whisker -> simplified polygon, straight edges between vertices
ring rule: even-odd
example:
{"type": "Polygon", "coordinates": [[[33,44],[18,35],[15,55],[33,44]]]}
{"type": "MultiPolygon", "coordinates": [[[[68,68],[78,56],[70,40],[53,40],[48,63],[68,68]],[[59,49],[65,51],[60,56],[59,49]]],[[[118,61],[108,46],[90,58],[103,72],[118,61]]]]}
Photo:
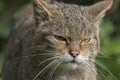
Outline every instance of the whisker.
{"type": "Polygon", "coordinates": [[[90,69],[91,69],[95,72],[94,68],[90,65],[88,61],[84,61],[84,63],[86,63],[90,69]]]}
{"type": "Polygon", "coordinates": [[[96,61],[94,62],[103,69],[107,71],[115,80],[119,80],[112,74],[112,72],[108,69],[102,64],[96,61]]]}
{"type": "Polygon", "coordinates": [[[98,52],[101,54],[105,57],[109,59],[109,58],[111,58],[106,55],[101,51],[98,52]]]}
{"type": "Polygon", "coordinates": [[[42,65],[44,63],[54,59],[61,58],[59,57],[53,57],[51,58],[50,58],[40,63],[38,66],[42,65]]]}
{"type": "MultiPolygon", "coordinates": [[[[41,45],[40,46],[35,46],[30,49],[35,49],[35,50],[52,51],[52,50],[46,49],[46,48],[41,48],[41,45]]],[[[54,47],[52,47],[54,49],[54,47]]],[[[53,52],[55,52],[53,51],[53,52]]]]}
{"type": "Polygon", "coordinates": [[[98,58],[109,59],[103,56],[97,56],[97,58],[98,58]]]}
{"type": "Polygon", "coordinates": [[[52,80],[53,75],[55,71],[58,67],[58,66],[64,61],[60,59],[58,62],[60,63],[58,63],[50,74],[49,79],[50,80],[52,80]],[[61,62],[59,62],[59,61],[60,61],[61,62]]]}
{"type": "Polygon", "coordinates": [[[37,47],[39,46],[34,46],[36,47],[32,47],[31,49],[36,50],[46,51],[51,52],[56,52],[54,51],[49,49],[41,48],[41,46],[37,47]]]}
{"type": "Polygon", "coordinates": [[[30,57],[34,57],[44,55],[44,56],[49,55],[55,54],[53,53],[47,53],[43,54],[36,54],[25,56],[23,56],[18,58],[10,59],[15,61],[18,62],[15,60],[26,59],[30,57]]]}
{"type": "MultiPolygon", "coordinates": [[[[97,71],[91,66],[93,65],[90,65],[89,61],[86,60],[86,61],[83,62],[89,66],[86,67],[90,67],[88,68],[95,72],[97,71]]],[[[94,77],[94,75],[91,76],[94,77]]]]}
{"type": "Polygon", "coordinates": [[[49,71],[49,69],[54,67],[51,67],[58,63],[58,62],[57,58],[56,61],[45,70],[44,70],[40,76],[38,77],[42,77],[45,73],[45,71],[46,73],[48,69],[49,71]]]}
{"type": "Polygon", "coordinates": [[[54,60],[50,63],[44,68],[39,72],[38,73],[33,79],[34,80],[36,80],[38,77],[39,76],[42,74],[45,74],[41,72],[45,71],[47,69],[48,70],[51,65],[58,60],[54,60]]]}
{"type": "Polygon", "coordinates": [[[108,69],[101,63],[97,61],[91,59],[91,61],[95,63],[104,70],[108,72],[115,80],[119,80],[112,74],[112,72],[108,69]]]}
{"type": "Polygon", "coordinates": [[[108,80],[104,74],[103,72],[98,69],[96,70],[102,75],[104,80],[108,80]]]}

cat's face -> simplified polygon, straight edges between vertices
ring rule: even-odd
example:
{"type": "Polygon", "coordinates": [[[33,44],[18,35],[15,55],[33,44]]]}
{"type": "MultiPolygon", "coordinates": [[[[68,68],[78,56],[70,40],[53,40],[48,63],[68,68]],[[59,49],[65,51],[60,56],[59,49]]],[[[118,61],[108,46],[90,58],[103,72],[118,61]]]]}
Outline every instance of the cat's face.
{"type": "MultiPolygon", "coordinates": [[[[38,14],[36,20],[38,21],[37,25],[38,27],[37,32],[39,33],[40,31],[40,35],[37,36],[43,36],[44,39],[40,41],[44,43],[42,44],[46,47],[45,50],[49,50],[49,47],[47,46],[51,46],[55,49],[50,49],[50,51],[52,51],[55,57],[59,59],[65,64],[70,64],[68,65],[73,67],[71,68],[76,68],[83,64],[87,64],[88,63],[92,60],[94,60],[99,50],[99,31],[98,24],[99,26],[99,21],[101,18],[103,11],[101,8],[97,12],[99,13],[94,13],[94,15],[89,15],[92,14],[91,10],[94,9],[93,6],[89,7],[91,8],[76,6],[78,5],[72,5],[61,3],[56,3],[57,6],[52,5],[53,10],[51,14],[47,9],[46,11],[46,7],[42,5],[41,7],[43,7],[48,15],[49,15],[48,18],[46,14],[45,14],[40,17],[40,13],[39,16],[38,14]],[[40,20],[44,18],[44,21],[40,21],[40,20]],[[46,43],[47,40],[47,45],[46,43]],[[46,17],[46,21],[45,19],[46,17]]],[[[42,12],[42,11],[38,9],[36,9],[36,12],[42,12]]],[[[101,3],[102,6],[104,4],[102,3],[101,3]]],[[[94,5],[95,7],[98,5],[94,5]]],[[[104,10],[106,11],[105,8],[104,10]]],[[[100,6],[100,2],[99,5],[100,6]]],[[[94,11],[96,10],[92,10],[94,11]]],[[[44,10],[43,12],[44,13],[44,10]]]]}
{"type": "MultiPolygon", "coordinates": [[[[40,31],[44,36],[44,38],[51,44],[47,46],[51,46],[54,47],[54,55],[62,59],[65,64],[70,64],[71,66],[78,65],[82,64],[95,58],[97,54],[99,47],[99,43],[98,28],[91,22],[84,17],[84,18],[81,15],[78,15],[76,18],[73,18],[74,16],[74,14],[70,14],[73,15],[68,17],[70,18],[64,18],[67,16],[62,17],[58,20],[53,19],[53,21],[49,21],[49,22],[43,25],[42,31],[40,31]],[[76,19],[80,20],[79,21],[76,21],[76,19]],[[82,18],[84,19],[81,20],[79,19],[82,18]],[[68,20],[70,19],[71,21],[68,20]],[[77,17],[79,17],[78,19],[77,17]],[[77,22],[74,22],[75,21],[77,22]]],[[[52,52],[52,49],[51,50],[52,52]]]]}

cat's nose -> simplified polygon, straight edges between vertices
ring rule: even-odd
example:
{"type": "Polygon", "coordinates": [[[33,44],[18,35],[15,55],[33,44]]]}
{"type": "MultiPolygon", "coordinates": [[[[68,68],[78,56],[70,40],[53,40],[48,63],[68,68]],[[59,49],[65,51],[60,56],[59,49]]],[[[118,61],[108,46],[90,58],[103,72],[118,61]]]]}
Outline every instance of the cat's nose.
{"type": "Polygon", "coordinates": [[[69,52],[72,57],[77,57],[79,54],[79,52],[77,51],[71,51],[69,52]]]}

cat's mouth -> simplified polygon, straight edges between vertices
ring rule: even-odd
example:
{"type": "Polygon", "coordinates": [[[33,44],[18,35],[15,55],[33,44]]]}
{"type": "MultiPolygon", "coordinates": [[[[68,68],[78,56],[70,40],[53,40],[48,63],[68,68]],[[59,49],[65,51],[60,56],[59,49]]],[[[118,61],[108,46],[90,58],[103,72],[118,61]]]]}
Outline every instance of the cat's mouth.
{"type": "Polygon", "coordinates": [[[85,59],[82,55],[78,55],[77,57],[72,57],[71,55],[67,54],[63,57],[65,57],[64,60],[66,63],[70,63],[79,64],[83,63],[85,59]]]}
{"type": "Polygon", "coordinates": [[[80,65],[80,63],[79,63],[74,59],[68,62],[65,62],[65,64],[69,64],[69,66],[78,65],[80,65]]]}
{"type": "Polygon", "coordinates": [[[83,66],[84,60],[85,60],[83,56],[80,55],[76,57],[72,57],[71,55],[67,54],[65,55],[67,56],[65,56],[63,64],[61,66],[66,70],[75,70],[79,68],[81,68],[82,64],[83,66]]]}
{"type": "Polygon", "coordinates": [[[70,63],[76,64],[74,63],[78,64],[75,60],[74,58],[70,63]]]}

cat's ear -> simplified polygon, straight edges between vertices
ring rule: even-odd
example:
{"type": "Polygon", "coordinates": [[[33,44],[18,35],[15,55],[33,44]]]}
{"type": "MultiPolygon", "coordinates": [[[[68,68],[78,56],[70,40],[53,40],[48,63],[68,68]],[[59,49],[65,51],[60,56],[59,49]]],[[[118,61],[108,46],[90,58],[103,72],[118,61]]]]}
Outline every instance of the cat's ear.
{"type": "Polygon", "coordinates": [[[92,18],[92,19],[97,20],[101,19],[105,14],[107,10],[109,10],[111,8],[113,1],[114,0],[106,0],[99,2],[91,6],[89,6],[88,11],[90,15],[92,18]]]}
{"type": "Polygon", "coordinates": [[[54,16],[53,8],[55,7],[54,2],[55,1],[49,0],[33,0],[33,5],[34,13],[34,17],[37,18],[47,19],[47,17],[54,16]]]}

